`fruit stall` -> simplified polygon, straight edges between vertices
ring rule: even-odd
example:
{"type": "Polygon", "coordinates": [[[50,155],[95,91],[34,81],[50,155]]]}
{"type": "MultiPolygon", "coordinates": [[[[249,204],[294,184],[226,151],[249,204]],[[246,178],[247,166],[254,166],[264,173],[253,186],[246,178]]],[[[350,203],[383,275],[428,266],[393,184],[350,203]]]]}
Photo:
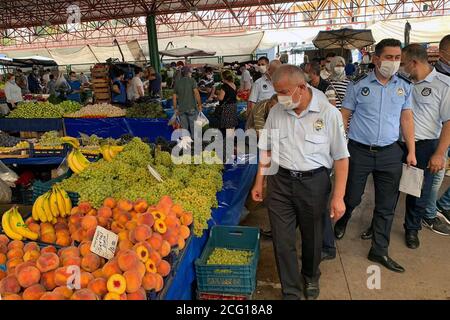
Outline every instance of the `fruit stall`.
{"type": "MultiPolygon", "coordinates": [[[[187,164],[193,160],[215,160],[215,154],[207,152],[194,156],[183,156],[184,164],[174,165],[170,153],[145,143],[139,138],[123,141],[119,145],[116,140],[87,136],[80,139],[58,136],[53,133],[45,135],[38,144],[42,150],[49,146],[67,145],[67,162],[70,169],[63,175],[48,181],[34,183],[32,206],[19,209],[15,204],[2,215],[2,234],[0,238],[0,294],[3,299],[82,300],[106,300],[191,299],[196,296],[195,286],[197,282],[196,263],[209,239],[211,227],[215,225],[237,225],[248,192],[252,183],[257,166],[246,164],[221,165],[217,164],[187,164]],[[79,283],[67,286],[73,267],[79,272],[79,283]],[[88,157],[94,153],[91,146],[102,140],[96,157],[88,157]],[[160,174],[158,180],[148,169],[149,165],[160,174]]],[[[258,251],[253,237],[253,254],[241,250],[221,248],[214,249],[206,259],[205,266],[250,264],[253,273],[248,276],[253,279],[258,251]]]]}

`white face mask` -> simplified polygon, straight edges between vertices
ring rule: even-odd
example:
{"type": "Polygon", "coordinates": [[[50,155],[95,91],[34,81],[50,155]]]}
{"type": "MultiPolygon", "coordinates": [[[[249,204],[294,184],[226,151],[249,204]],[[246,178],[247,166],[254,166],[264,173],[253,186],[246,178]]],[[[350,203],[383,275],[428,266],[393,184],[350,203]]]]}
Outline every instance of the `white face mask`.
{"type": "Polygon", "coordinates": [[[342,75],[345,71],[345,67],[335,67],[334,70],[337,75],[342,75]]]}
{"type": "Polygon", "coordinates": [[[262,65],[258,67],[258,68],[260,72],[260,73],[265,74],[267,71],[267,67],[266,65],[262,65]]]}
{"type": "Polygon", "coordinates": [[[400,65],[400,61],[383,61],[382,60],[381,65],[378,70],[385,78],[389,78],[395,74],[396,74],[399,69],[400,65]]]}
{"type": "Polygon", "coordinates": [[[285,110],[291,110],[296,109],[299,105],[301,100],[301,96],[298,102],[294,103],[292,99],[292,97],[295,93],[297,91],[298,87],[297,87],[292,94],[293,95],[285,96],[278,95],[278,102],[284,106],[285,110]]]}

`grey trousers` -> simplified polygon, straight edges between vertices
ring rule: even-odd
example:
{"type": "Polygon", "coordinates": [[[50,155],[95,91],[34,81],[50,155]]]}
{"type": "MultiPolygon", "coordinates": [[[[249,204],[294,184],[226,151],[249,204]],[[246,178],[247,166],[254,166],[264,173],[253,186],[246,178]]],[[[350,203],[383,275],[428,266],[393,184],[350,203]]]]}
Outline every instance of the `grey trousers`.
{"type": "Polygon", "coordinates": [[[323,220],[328,207],[328,202],[331,190],[331,181],[327,170],[323,170],[309,177],[299,178],[292,177],[289,172],[281,169],[276,175],[268,177],[267,202],[272,233],[275,256],[284,299],[300,299],[302,290],[302,282],[301,275],[309,282],[318,281],[320,274],[319,265],[321,261],[323,230],[323,220]],[[300,274],[299,261],[296,247],[297,233],[297,227],[300,227],[302,243],[301,254],[302,267],[300,274]]]}
{"type": "Polygon", "coordinates": [[[197,110],[193,110],[191,111],[185,112],[181,112],[179,116],[180,117],[181,127],[189,131],[192,138],[194,135],[194,123],[198,116],[198,112],[197,110]]]}

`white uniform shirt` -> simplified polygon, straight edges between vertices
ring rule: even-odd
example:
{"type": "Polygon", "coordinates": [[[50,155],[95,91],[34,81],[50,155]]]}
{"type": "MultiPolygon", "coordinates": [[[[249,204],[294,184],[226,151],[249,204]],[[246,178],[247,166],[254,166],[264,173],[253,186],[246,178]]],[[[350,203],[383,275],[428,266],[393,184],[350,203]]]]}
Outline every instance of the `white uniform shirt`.
{"type": "Polygon", "coordinates": [[[252,87],[250,95],[248,100],[253,103],[257,103],[264,100],[269,99],[275,94],[275,90],[271,81],[267,76],[268,75],[263,75],[262,77],[255,81],[252,87]]]}
{"type": "Polygon", "coordinates": [[[440,73],[439,74],[434,68],[431,73],[423,80],[413,84],[412,103],[413,111],[414,115],[415,135],[416,140],[439,139],[442,128],[442,123],[450,120],[450,77],[440,73]]]}
{"type": "Polygon", "coordinates": [[[21,88],[16,84],[8,81],[5,85],[4,91],[5,93],[6,99],[8,103],[16,103],[22,101],[23,101],[21,88]]]}
{"type": "Polygon", "coordinates": [[[136,77],[133,77],[128,88],[127,93],[128,100],[132,101],[137,99],[140,97],[138,89],[139,87],[143,90],[144,87],[142,82],[140,78],[136,77]]]}
{"type": "Polygon", "coordinates": [[[272,160],[280,166],[286,169],[298,171],[309,171],[323,166],[329,169],[333,167],[334,160],[338,160],[350,157],[349,156],[341,112],[327,101],[325,94],[314,88],[310,88],[312,91],[312,99],[307,109],[298,116],[294,110],[285,110],[281,104],[278,104],[271,109],[259,142],[259,148],[263,150],[272,150],[272,160]]]}

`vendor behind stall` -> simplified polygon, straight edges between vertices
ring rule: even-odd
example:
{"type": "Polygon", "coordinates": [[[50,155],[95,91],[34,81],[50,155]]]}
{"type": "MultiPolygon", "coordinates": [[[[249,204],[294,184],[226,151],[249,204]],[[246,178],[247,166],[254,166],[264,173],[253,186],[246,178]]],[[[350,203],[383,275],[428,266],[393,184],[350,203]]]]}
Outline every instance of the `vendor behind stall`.
{"type": "Polygon", "coordinates": [[[125,106],[127,101],[126,87],[124,83],[123,84],[124,76],[124,71],[120,70],[116,70],[115,78],[113,79],[112,92],[112,98],[111,100],[112,104],[118,105],[121,106],[125,106]]]}
{"type": "Polygon", "coordinates": [[[156,72],[154,68],[152,67],[148,67],[146,71],[146,74],[148,82],[148,90],[149,96],[154,97],[160,97],[161,95],[161,90],[162,78],[160,74],[156,72]]]}
{"type": "Polygon", "coordinates": [[[42,88],[43,88],[40,82],[39,75],[39,71],[37,68],[33,68],[32,72],[29,74],[28,79],[28,87],[29,91],[33,94],[37,94],[42,93],[42,88]]]}
{"type": "Polygon", "coordinates": [[[4,90],[8,107],[11,109],[15,107],[16,107],[17,103],[23,101],[21,88],[16,84],[14,74],[8,72],[7,77],[7,82],[6,82],[4,90]]]}
{"type": "Polygon", "coordinates": [[[69,73],[69,79],[68,83],[71,89],[71,91],[67,96],[67,100],[74,101],[81,103],[81,94],[80,94],[82,90],[81,82],[78,78],[76,74],[77,73],[73,71],[69,73]]]}

